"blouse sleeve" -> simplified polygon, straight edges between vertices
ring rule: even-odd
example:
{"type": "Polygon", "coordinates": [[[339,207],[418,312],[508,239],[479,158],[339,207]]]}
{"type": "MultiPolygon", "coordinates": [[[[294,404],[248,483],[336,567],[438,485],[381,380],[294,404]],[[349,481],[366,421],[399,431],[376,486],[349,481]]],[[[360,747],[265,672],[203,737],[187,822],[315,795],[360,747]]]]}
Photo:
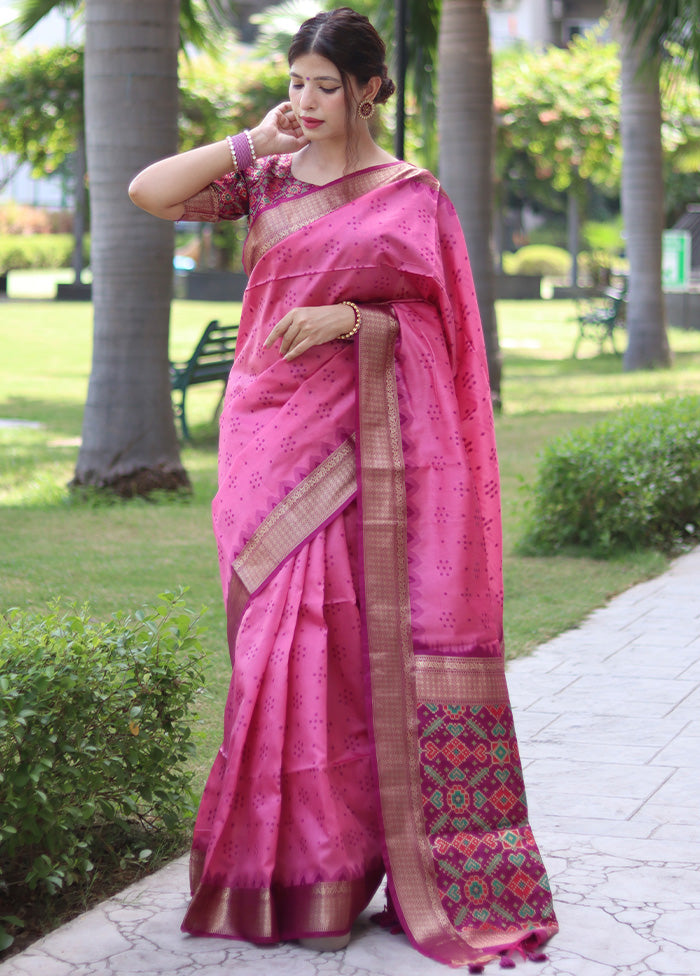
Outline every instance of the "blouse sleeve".
{"type": "Polygon", "coordinates": [[[231,173],[221,179],[213,182],[184,202],[185,211],[180,219],[184,221],[213,222],[237,219],[249,213],[249,195],[247,183],[243,175],[239,173],[231,173]]]}

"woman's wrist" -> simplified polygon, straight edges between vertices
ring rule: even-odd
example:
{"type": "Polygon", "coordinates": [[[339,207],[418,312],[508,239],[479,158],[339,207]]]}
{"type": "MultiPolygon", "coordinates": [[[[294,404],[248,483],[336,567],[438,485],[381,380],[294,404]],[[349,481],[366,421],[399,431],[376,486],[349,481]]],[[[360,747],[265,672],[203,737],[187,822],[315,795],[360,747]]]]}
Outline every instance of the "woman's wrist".
{"type": "Polygon", "coordinates": [[[359,308],[353,301],[343,301],[340,307],[347,307],[352,314],[353,318],[353,324],[348,328],[343,330],[343,333],[340,334],[339,338],[348,340],[353,339],[356,334],[359,330],[361,325],[361,313],[359,308]]]}
{"type": "Polygon", "coordinates": [[[233,171],[242,171],[254,166],[257,160],[257,155],[251,134],[248,130],[244,131],[235,135],[228,135],[225,140],[229,151],[233,171]]]}
{"type": "Polygon", "coordinates": [[[270,154],[269,146],[267,146],[264,134],[260,130],[261,127],[257,126],[249,130],[250,142],[256,157],[258,158],[266,156],[270,154]]]}

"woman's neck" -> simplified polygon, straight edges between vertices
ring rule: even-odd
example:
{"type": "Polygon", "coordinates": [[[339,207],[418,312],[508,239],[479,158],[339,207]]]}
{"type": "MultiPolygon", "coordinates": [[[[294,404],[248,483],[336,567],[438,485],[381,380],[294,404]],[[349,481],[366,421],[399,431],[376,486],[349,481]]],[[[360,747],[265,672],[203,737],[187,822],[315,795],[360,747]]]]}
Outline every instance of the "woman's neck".
{"type": "Polygon", "coordinates": [[[347,141],[323,140],[311,142],[292,157],[292,171],[294,176],[307,182],[323,185],[350,173],[376,165],[393,161],[394,157],[376,145],[365,128],[350,153],[347,141]]]}

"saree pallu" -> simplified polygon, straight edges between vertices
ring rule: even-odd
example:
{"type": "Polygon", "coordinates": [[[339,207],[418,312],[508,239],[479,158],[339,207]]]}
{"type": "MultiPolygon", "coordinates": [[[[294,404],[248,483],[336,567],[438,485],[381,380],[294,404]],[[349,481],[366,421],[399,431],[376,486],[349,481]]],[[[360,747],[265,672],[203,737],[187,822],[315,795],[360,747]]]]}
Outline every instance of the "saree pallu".
{"type": "Polygon", "coordinates": [[[244,257],[250,276],[221,424],[219,488],[213,508],[233,667],[222,747],[207,785],[196,825],[191,864],[193,898],[182,928],[260,942],[346,932],[385,875],[402,928],[419,951],[450,966],[478,965],[512,951],[532,952],[558,930],[545,870],[528,822],[523,778],[504,675],[499,482],[488,377],[474,288],[461,229],[450,202],[432,175],[400,162],[366,170],[262,209],[250,229],[244,257]],[[331,341],[288,363],[262,344],[274,325],[293,307],[332,304],[348,299],[362,307],[362,325],[354,343],[331,341]]]}

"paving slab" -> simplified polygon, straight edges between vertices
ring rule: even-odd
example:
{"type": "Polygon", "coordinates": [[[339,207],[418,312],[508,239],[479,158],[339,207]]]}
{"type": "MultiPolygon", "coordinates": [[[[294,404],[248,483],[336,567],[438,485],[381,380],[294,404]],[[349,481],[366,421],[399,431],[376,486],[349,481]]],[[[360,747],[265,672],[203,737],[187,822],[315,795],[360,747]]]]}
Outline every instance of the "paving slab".
{"type": "MultiPolygon", "coordinates": [[[[516,971],[523,976],[692,976],[700,975],[700,777],[700,548],[676,560],[663,576],[630,589],[591,615],[581,626],[544,644],[530,657],[510,663],[509,677],[533,826],[550,875],[561,932],[550,944],[546,963],[522,962],[516,971]]],[[[229,940],[185,937],[178,928],[187,903],[187,858],[181,858],[38,942],[0,966],[0,976],[111,976],[176,974],[180,976],[271,976],[437,976],[450,970],[416,953],[403,935],[393,936],[371,924],[369,914],[384,907],[381,894],[357,922],[350,945],[343,952],[319,954],[292,944],[263,948],[229,940]]]]}

